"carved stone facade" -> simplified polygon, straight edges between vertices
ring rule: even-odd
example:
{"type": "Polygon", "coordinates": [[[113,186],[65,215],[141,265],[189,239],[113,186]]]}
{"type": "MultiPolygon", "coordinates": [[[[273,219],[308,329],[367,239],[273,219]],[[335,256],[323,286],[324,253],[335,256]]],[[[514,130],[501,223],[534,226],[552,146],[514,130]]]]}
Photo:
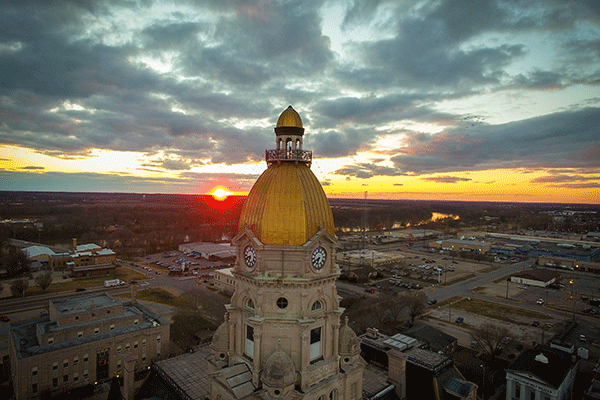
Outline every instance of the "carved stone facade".
{"type": "MultiPolygon", "coordinates": [[[[214,400],[236,399],[242,397],[266,399],[361,399],[364,362],[361,357],[358,338],[347,325],[340,327],[340,317],[344,310],[340,307],[335,282],[340,272],[335,263],[335,238],[331,210],[318,180],[310,170],[310,160],[280,158],[268,161],[269,168],[258,179],[248,197],[241,216],[239,233],[233,240],[238,253],[232,273],[236,280],[235,291],[227,308],[228,314],[213,338],[211,355],[208,360],[211,367],[210,398],[214,400]]],[[[299,115],[290,107],[280,117],[276,129],[278,150],[285,132],[285,140],[293,143],[292,151],[303,151],[301,137],[304,131],[299,115]]]]}

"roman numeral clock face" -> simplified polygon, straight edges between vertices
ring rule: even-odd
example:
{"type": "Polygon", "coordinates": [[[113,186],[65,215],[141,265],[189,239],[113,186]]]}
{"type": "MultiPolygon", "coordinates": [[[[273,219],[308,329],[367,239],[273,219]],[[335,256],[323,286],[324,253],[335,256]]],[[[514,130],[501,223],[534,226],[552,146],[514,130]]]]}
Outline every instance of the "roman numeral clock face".
{"type": "Polygon", "coordinates": [[[314,268],[318,270],[320,270],[324,265],[327,258],[327,254],[324,248],[322,247],[318,247],[318,248],[314,250],[311,256],[311,263],[314,268]]]}
{"type": "Polygon", "coordinates": [[[256,253],[253,247],[249,245],[245,247],[244,252],[244,260],[246,264],[249,268],[253,268],[256,262],[256,253]]]}

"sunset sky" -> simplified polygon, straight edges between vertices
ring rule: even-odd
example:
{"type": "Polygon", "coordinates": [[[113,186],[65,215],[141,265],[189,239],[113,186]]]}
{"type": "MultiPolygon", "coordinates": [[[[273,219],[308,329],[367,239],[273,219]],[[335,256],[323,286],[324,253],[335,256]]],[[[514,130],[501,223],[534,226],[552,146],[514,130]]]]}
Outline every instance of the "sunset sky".
{"type": "Polygon", "coordinates": [[[366,190],[370,198],[600,203],[600,1],[450,0],[429,1],[373,0],[342,1],[210,0],[167,1],[157,0],[21,0],[2,5],[0,17],[0,190],[173,193],[206,193],[217,186],[245,195],[264,168],[265,149],[275,148],[274,128],[278,115],[291,104],[300,114],[305,126],[304,149],[313,150],[313,169],[329,197],[362,197],[366,190]]]}

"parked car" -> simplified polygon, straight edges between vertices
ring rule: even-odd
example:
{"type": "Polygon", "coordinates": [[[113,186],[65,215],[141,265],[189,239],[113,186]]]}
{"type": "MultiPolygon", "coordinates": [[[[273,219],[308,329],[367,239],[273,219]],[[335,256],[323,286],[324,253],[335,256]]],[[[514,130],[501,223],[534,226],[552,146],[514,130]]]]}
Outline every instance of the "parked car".
{"type": "Polygon", "coordinates": [[[583,342],[587,342],[586,336],[582,334],[579,335],[579,340],[583,342]]]}
{"type": "Polygon", "coordinates": [[[464,322],[464,318],[462,317],[457,317],[455,321],[457,323],[462,323],[464,322]]]}
{"type": "Polygon", "coordinates": [[[539,321],[535,320],[534,320],[531,325],[534,327],[536,327],[540,325],[539,321]]]}
{"type": "Polygon", "coordinates": [[[435,299],[432,299],[428,300],[427,304],[430,305],[436,304],[437,302],[437,300],[435,299]]]}
{"type": "Polygon", "coordinates": [[[527,289],[528,287],[528,285],[519,285],[518,288],[521,289],[527,289]]]}
{"type": "Polygon", "coordinates": [[[0,321],[5,322],[9,322],[10,320],[11,319],[7,316],[5,315],[1,315],[3,316],[0,316],[0,321]]]}
{"type": "Polygon", "coordinates": [[[540,305],[542,305],[546,302],[542,299],[538,299],[536,303],[540,305]]]}

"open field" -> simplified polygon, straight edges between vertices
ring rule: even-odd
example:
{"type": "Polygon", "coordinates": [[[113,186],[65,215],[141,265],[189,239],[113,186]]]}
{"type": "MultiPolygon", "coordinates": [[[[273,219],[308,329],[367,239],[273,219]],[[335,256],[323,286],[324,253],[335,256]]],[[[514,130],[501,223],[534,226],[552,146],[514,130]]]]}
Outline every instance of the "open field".
{"type": "Polygon", "coordinates": [[[510,307],[505,305],[478,299],[464,299],[460,301],[452,304],[453,308],[465,311],[466,312],[480,315],[512,323],[519,323],[518,319],[527,319],[528,321],[523,323],[529,324],[529,319],[530,320],[539,320],[550,319],[550,317],[545,314],[514,307],[510,307]]]}
{"type": "MultiPolygon", "coordinates": [[[[112,279],[120,279],[126,282],[133,280],[140,280],[145,279],[144,275],[128,268],[121,267],[117,267],[114,274],[90,277],[63,279],[60,274],[53,275],[53,280],[51,285],[44,290],[37,286],[34,279],[28,279],[29,286],[25,292],[24,297],[36,296],[38,295],[74,291],[78,288],[86,289],[103,286],[105,280],[112,279]]],[[[10,287],[10,281],[2,282],[3,286],[2,297],[7,297],[11,296],[10,287]]]]}

